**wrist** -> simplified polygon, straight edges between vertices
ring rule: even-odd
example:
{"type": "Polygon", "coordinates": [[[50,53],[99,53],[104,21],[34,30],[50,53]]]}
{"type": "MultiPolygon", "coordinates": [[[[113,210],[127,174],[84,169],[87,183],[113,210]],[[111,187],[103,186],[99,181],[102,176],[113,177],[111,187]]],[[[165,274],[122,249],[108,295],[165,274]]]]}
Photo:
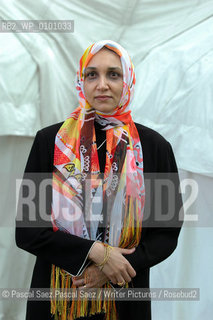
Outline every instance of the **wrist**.
{"type": "Polygon", "coordinates": [[[104,247],[102,243],[100,242],[95,242],[89,254],[88,258],[94,262],[96,263],[100,263],[103,259],[104,255],[104,247]]]}
{"type": "Polygon", "coordinates": [[[100,263],[96,263],[96,267],[97,265],[101,271],[102,271],[102,270],[104,266],[108,261],[110,256],[110,251],[112,248],[111,246],[107,245],[104,244],[104,258],[102,262],[100,263]]]}

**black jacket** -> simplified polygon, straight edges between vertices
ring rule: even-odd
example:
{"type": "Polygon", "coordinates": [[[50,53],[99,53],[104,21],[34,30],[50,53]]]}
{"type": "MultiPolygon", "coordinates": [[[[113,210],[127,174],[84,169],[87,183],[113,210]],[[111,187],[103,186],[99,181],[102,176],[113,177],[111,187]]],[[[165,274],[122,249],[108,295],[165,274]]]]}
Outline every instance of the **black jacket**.
{"type": "MultiPolygon", "coordinates": [[[[179,211],[182,205],[181,197],[178,191],[179,182],[175,160],[171,146],[160,134],[142,125],[135,123],[141,140],[143,152],[146,198],[144,220],[140,244],[133,254],[125,256],[136,271],[137,275],[133,278],[132,286],[139,288],[149,288],[149,269],[153,266],[167,258],[172,253],[176,247],[181,224],[178,219],[179,211]],[[168,211],[168,191],[164,190],[160,197],[155,200],[156,186],[153,182],[160,177],[167,178],[173,182],[175,195],[172,203],[174,211],[171,219],[165,222],[157,221],[156,217],[164,211],[168,211]],[[157,205],[161,202],[160,206],[157,205]]],[[[94,241],[83,239],[73,235],[65,233],[61,231],[53,232],[51,221],[40,224],[40,217],[38,205],[36,208],[36,222],[29,222],[27,216],[29,213],[24,206],[18,211],[18,216],[23,215],[22,221],[16,221],[16,240],[17,246],[37,256],[32,279],[31,288],[50,288],[50,278],[51,264],[54,264],[75,275],[79,270],[90,248],[94,241]]],[[[40,130],[36,135],[25,170],[25,176],[34,173],[42,173],[36,180],[41,180],[45,173],[51,174],[53,170],[53,164],[55,137],[62,123],[59,123],[40,130]]],[[[151,320],[151,301],[117,301],[116,304],[120,320],[129,319],[136,319],[151,320]]],[[[50,305],[49,301],[28,301],[26,320],[48,320],[52,319],[50,313],[50,305]]],[[[100,145],[105,138],[105,132],[96,124],[96,129],[97,145],[100,145]]],[[[99,150],[99,160],[102,171],[105,164],[105,153],[102,147],[99,150]]],[[[50,193],[46,211],[50,216],[51,191],[50,193]]]]}

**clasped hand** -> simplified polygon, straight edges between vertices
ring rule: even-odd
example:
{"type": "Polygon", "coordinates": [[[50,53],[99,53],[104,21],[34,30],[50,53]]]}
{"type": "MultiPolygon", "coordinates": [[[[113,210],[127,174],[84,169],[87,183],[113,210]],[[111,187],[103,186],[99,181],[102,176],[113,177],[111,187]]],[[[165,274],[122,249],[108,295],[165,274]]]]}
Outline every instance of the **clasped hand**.
{"type": "Polygon", "coordinates": [[[136,272],[128,261],[123,255],[128,254],[132,254],[135,250],[135,248],[130,249],[126,249],[115,247],[110,251],[110,255],[108,260],[104,265],[102,271],[94,264],[98,264],[103,261],[104,253],[104,247],[101,243],[97,242],[93,247],[89,255],[89,259],[95,263],[86,268],[85,272],[81,276],[73,278],[73,284],[77,287],[81,288],[86,286],[87,288],[102,287],[106,282],[111,281],[113,284],[129,282],[136,276],[136,272]]]}

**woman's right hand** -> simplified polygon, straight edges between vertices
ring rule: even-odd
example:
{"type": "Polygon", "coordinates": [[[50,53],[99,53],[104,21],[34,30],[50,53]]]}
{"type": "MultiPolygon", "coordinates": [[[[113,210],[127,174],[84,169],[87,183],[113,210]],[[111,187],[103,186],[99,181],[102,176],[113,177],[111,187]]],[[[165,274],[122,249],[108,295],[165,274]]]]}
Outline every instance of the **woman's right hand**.
{"type": "MultiPolygon", "coordinates": [[[[115,284],[123,282],[129,282],[133,279],[132,278],[136,276],[136,272],[128,261],[123,255],[126,254],[132,254],[135,250],[135,248],[127,249],[117,247],[113,247],[113,249],[110,249],[110,253],[108,261],[107,261],[102,270],[104,274],[108,277],[113,284],[115,284]]],[[[104,258],[104,251],[105,249],[102,243],[98,242],[96,243],[95,243],[91,250],[89,255],[89,259],[98,264],[102,262],[104,258]]]]}

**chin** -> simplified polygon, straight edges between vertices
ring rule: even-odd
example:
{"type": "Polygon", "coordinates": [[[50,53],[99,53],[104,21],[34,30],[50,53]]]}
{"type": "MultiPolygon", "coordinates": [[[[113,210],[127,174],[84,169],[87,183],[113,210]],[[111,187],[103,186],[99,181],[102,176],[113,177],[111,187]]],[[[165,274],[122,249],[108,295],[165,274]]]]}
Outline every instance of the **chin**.
{"type": "Polygon", "coordinates": [[[112,112],[115,108],[116,107],[108,106],[108,108],[105,104],[104,106],[95,106],[94,109],[100,112],[107,113],[108,113],[112,112]]]}

